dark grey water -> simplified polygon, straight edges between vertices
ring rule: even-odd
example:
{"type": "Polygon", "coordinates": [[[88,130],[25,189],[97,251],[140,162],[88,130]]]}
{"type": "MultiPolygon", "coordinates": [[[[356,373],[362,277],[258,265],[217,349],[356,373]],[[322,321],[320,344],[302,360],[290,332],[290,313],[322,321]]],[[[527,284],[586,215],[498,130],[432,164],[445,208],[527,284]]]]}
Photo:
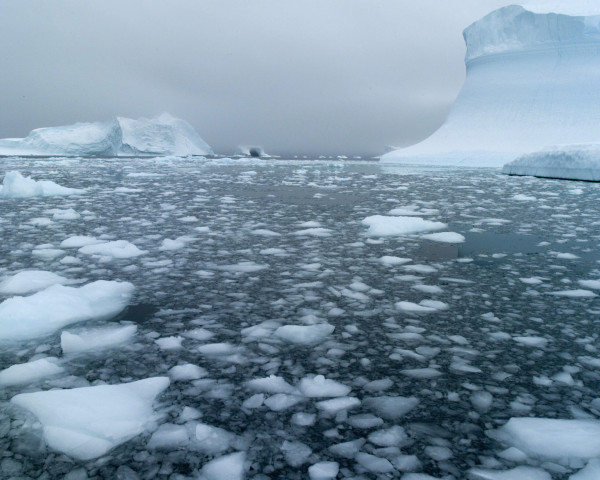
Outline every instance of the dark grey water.
{"type": "MultiPolygon", "coordinates": [[[[128,381],[166,375],[174,365],[189,363],[205,368],[209,375],[199,380],[173,382],[156,404],[164,423],[184,424],[180,416],[184,406],[198,409],[203,423],[227,430],[238,438],[224,453],[246,451],[246,478],[308,478],[307,467],[321,461],[336,461],[341,469],[338,478],[398,478],[415,469],[437,478],[460,479],[474,466],[506,470],[519,464],[499,455],[506,447],[486,434],[517,415],[556,418],[598,417],[592,403],[599,397],[600,373],[589,359],[599,357],[597,325],[600,312],[599,298],[555,296],[552,292],[581,289],[578,280],[599,279],[600,185],[502,176],[495,170],[436,170],[384,169],[370,162],[315,161],[81,160],[38,160],[2,159],[2,168],[88,190],[83,196],[0,200],[0,276],[35,268],[82,280],[128,280],[137,287],[134,302],[119,318],[139,325],[134,343],[74,358],[62,355],[59,334],[2,347],[0,369],[29,360],[37,353],[60,357],[68,374],[29,385],[2,389],[0,395],[0,453],[9,461],[0,477],[58,478],[80,467],[91,478],[116,478],[119,465],[122,478],[190,479],[214,456],[183,447],[148,449],[151,431],[133,438],[98,460],[79,462],[43,446],[39,425],[22,422],[29,417],[7,401],[20,392],[128,381]],[[278,412],[264,404],[250,410],[241,404],[254,394],[244,382],[277,374],[293,385],[312,373],[346,384],[362,405],[331,415],[319,410],[313,397],[278,412]],[[363,218],[409,205],[424,218],[448,223],[449,230],[465,235],[466,243],[455,245],[432,242],[418,237],[367,238],[363,218]],[[32,254],[33,249],[58,248],[62,240],[77,234],[131,242],[148,254],[118,261],[89,257],[71,248],[51,259],[32,254]],[[358,455],[341,456],[329,447],[396,425],[404,427],[408,439],[386,448],[366,440],[359,451],[387,460],[393,468],[386,473],[370,471],[358,455]],[[276,327],[328,322],[336,329],[314,345],[293,345],[274,335],[276,327]],[[403,416],[385,416],[367,398],[375,396],[416,397],[418,405],[403,416]],[[153,340],[176,335],[200,326],[215,334],[205,342],[185,337],[180,350],[164,350],[153,340]],[[424,315],[398,309],[397,302],[420,303],[423,299],[444,302],[449,308],[424,315]],[[236,355],[216,357],[201,353],[197,347],[212,343],[227,343],[236,355]],[[301,442],[310,452],[291,461],[283,442],[301,442]],[[74,221],[53,220],[52,209],[74,209],[82,217],[74,221]],[[291,421],[296,413],[316,414],[314,425],[301,426],[291,421]],[[183,237],[185,246],[177,250],[160,250],[163,240],[183,237]],[[411,258],[405,265],[383,265],[382,256],[411,258]],[[252,338],[243,329],[264,323],[266,334],[252,338]],[[265,267],[252,272],[240,272],[240,264],[265,267]],[[523,344],[521,337],[543,339],[535,346],[523,344]],[[476,403],[483,391],[490,404],[476,403]],[[78,263],[60,262],[69,255],[78,263]]],[[[553,478],[566,478],[580,466],[531,458],[524,462],[552,473],[553,478]]]]}

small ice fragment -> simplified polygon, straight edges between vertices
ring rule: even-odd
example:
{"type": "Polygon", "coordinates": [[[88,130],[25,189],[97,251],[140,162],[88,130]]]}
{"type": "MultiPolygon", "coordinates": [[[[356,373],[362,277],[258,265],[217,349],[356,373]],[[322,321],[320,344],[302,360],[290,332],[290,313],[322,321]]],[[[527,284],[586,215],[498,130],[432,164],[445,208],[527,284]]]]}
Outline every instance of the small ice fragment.
{"type": "Polygon", "coordinates": [[[462,235],[455,232],[440,232],[438,233],[426,234],[421,236],[421,238],[436,242],[457,244],[458,243],[464,243],[466,238],[462,235]]]}
{"type": "Polygon", "coordinates": [[[381,396],[379,397],[367,397],[364,401],[365,406],[374,410],[377,414],[386,419],[391,420],[395,420],[401,418],[417,406],[420,401],[414,397],[390,396],[381,396]]]}
{"type": "Polygon", "coordinates": [[[389,266],[402,265],[406,263],[410,263],[413,259],[394,256],[383,256],[379,258],[379,260],[383,265],[389,266]]]}
{"type": "Polygon", "coordinates": [[[272,394],[279,393],[286,393],[290,394],[295,392],[295,388],[287,382],[281,377],[273,375],[265,378],[255,379],[246,382],[246,386],[248,389],[260,392],[272,394]]]}
{"type": "Polygon", "coordinates": [[[289,343],[300,345],[309,345],[318,343],[322,341],[332,333],[335,329],[334,325],[326,324],[316,324],[314,325],[303,326],[295,325],[285,325],[280,327],[275,330],[274,335],[279,338],[289,343]]]}
{"type": "Polygon", "coordinates": [[[166,424],[162,424],[152,435],[147,446],[151,449],[166,449],[171,450],[186,446],[190,442],[188,432],[185,426],[168,423],[166,424]]]}
{"type": "Polygon", "coordinates": [[[64,354],[75,354],[99,349],[115,347],[123,344],[131,340],[135,335],[137,331],[137,326],[133,325],[124,325],[116,327],[105,327],[80,330],[76,332],[63,331],[61,335],[61,348],[64,354]]]}
{"type": "Polygon", "coordinates": [[[360,406],[361,402],[358,398],[352,397],[340,397],[329,400],[321,401],[316,403],[316,407],[321,410],[325,412],[330,414],[334,414],[340,411],[347,410],[360,406]]]}
{"type": "Polygon", "coordinates": [[[81,254],[91,255],[96,255],[110,257],[116,259],[124,259],[131,258],[146,254],[148,251],[141,250],[133,244],[124,240],[119,240],[98,244],[87,245],[82,247],[78,250],[81,254]]]}
{"type": "Polygon", "coordinates": [[[356,455],[356,460],[360,465],[366,469],[371,472],[378,473],[389,473],[395,470],[392,465],[387,459],[378,457],[364,452],[361,452],[356,455]]]}
{"type": "Polygon", "coordinates": [[[23,271],[4,279],[0,284],[0,294],[7,295],[23,295],[42,290],[56,284],[63,285],[73,283],[73,281],[61,276],[48,271],[38,270],[23,271]]]}
{"type": "Polygon", "coordinates": [[[183,348],[182,345],[183,337],[177,336],[172,336],[168,337],[164,337],[156,339],[155,342],[161,350],[178,350],[183,348]]]}
{"type": "Polygon", "coordinates": [[[284,441],[281,449],[288,464],[293,467],[298,467],[305,463],[308,459],[312,452],[311,448],[304,444],[305,443],[297,442],[284,441]]]}
{"type": "Polygon", "coordinates": [[[245,452],[237,452],[228,455],[222,456],[212,460],[204,465],[201,470],[199,480],[244,480],[244,472],[245,452]]]}
{"type": "Polygon", "coordinates": [[[285,410],[291,407],[304,400],[302,396],[280,393],[271,396],[264,401],[264,404],[270,409],[277,412],[285,410]]]}
{"type": "Polygon", "coordinates": [[[369,442],[382,447],[401,446],[409,439],[403,427],[397,425],[383,430],[379,430],[371,433],[368,437],[369,442]]]}
{"type": "Polygon", "coordinates": [[[173,367],[169,370],[169,374],[170,378],[174,381],[180,381],[195,380],[207,376],[208,374],[207,370],[203,368],[196,365],[187,363],[187,364],[178,365],[173,367]]]}
{"type": "Polygon", "coordinates": [[[339,471],[339,466],[337,462],[320,462],[312,465],[308,470],[310,479],[313,480],[331,480],[336,478],[339,471]]]}
{"type": "Polygon", "coordinates": [[[442,230],[448,226],[444,223],[425,220],[423,218],[410,216],[391,216],[375,215],[364,218],[361,223],[368,227],[367,235],[376,237],[393,236],[402,236],[431,231],[442,230]]]}
{"type": "Polygon", "coordinates": [[[327,379],[322,375],[318,375],[313,377],[308,376],[303,378],[300,382],[298,386],[299,389],[302,394],[308,397],[316,398],[323,397],[337,397],[346,396],[351,390],[351,388],[333,380],[327,379]]]}
{"type": "MultiPolygon", "coordinates": [[[[520,466],[512,469],[503,471],[486,469],[474,468],[469,471],[469,478],[473,480],[551,480],[551,475],[547,472],[539,468],[524,466],[520,466]]],[[[574,478],[570,477],[571,480],[574,478]]]]}

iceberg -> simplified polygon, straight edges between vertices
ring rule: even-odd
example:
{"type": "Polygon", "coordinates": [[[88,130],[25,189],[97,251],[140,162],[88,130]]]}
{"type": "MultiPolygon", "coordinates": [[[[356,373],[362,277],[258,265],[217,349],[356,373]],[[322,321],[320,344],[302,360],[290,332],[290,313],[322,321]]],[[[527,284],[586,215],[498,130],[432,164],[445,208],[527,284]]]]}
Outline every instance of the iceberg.
{"type": "Polygon", "coordinates": [[[381,156],[382,163],[403,163],[499,167],[521,155],[537,151],[549,145],[595,143],[600,141],[600,131],[597,126],[600,100],[600,4],[579,1],[575,2],[536,2],[525,7],[514,5],[498,9],[466,28],[463,34],[466,44],[466,81],[445,122],[433,135],[418,144],[381,156]]]}
{"type": "Polygon", "coordinates": [[[255,146],[239,145],[235,154],[247,157],[258,157],[258,158],[271,156],[267,154],[261,146],[255,146]]]}
{"type": "Polygon", "coordinates": [[[212,155],[213,151],[188,122],[174,117],[166,113],[154,117],[134,119],[119,117],[106,122],[77,123],[73,125],[41,128],[31,131],[26,138],[0,139],[0,155],[43,156],[113,157],[120,156],[163,156],[212,155]]]}
{"type": "Polygon", "coordinates": [[[581,145],[570,145],[549,147],[539,151],[523,155],[503,166],[502,173],[509,175],[530,176],[573,180],[600,181],[600,143],[581,145]]]}

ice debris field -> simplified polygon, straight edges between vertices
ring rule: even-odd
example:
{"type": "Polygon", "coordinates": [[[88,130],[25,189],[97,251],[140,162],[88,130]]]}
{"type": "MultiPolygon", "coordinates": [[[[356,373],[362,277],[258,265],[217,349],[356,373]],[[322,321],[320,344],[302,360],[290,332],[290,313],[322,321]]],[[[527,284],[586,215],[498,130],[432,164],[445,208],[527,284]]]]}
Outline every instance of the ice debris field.
{"type": "Polygon", "coordinates": [[[597,328],[600,312],[599,217],[600,185],[501,175],[498,170],[396,167],[356,161],[203,160],[180,158],[140,159],[28,159],[4,158],[0,199],[0,478],[81,480],[88,479],[373,479],[580,480],[600,478],[600,346],[597,328]]]}

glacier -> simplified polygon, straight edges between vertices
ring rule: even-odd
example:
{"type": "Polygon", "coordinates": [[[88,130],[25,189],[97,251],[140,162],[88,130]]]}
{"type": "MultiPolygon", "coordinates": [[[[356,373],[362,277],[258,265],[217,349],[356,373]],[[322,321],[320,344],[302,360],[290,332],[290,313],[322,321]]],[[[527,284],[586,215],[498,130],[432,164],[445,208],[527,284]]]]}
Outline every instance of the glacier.
{"type": "Polygon", "coordinates": [[[465,60],[467,73],[466,80],[444,124],[431,136],[418,144],[388,153],[381,157],[382,163],[402,163],[499,167],[521,155],[559,144],[586,144],[600,141],[598,126],[600,115],[600,5],[587,2],[539,2],[526,6],[512,5],[498,9],[466,28],[463,33],[467,49],[465,60]]]}
{"type": "Polygon", "coordinates": [[[154,117],[133,119],[118,117],[106,122],[77,123],[66,126],[39,128],[31,131],[27,137],[23,138],[0,139],[0,155],[40,156],[97,157],[136,156],[161,156],[214,155],[213,150],[198,134],[188,122],[174,117],[166,113],[154,117]]]}

